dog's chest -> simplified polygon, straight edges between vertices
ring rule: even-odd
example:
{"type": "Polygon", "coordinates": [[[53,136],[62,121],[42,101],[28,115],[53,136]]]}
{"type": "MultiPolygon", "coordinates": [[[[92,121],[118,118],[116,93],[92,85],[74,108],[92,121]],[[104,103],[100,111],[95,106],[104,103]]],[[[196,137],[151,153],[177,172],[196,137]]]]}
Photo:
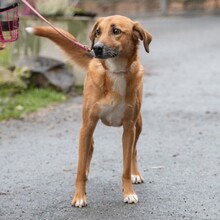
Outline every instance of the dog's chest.
{"type": "Polygon", "coordinates": [[[112,89],[113,93],[111,95],[111,93],[107,95],[106,102],[102,105],[100,107],[100,117],[103,123],[109,126],[113,126],[117,127],[122,125],[122,121],[124,116],[125,108],[125,104],[126,84],[126,80],[124,74],[109,74],[112,82],[112,89]]]}

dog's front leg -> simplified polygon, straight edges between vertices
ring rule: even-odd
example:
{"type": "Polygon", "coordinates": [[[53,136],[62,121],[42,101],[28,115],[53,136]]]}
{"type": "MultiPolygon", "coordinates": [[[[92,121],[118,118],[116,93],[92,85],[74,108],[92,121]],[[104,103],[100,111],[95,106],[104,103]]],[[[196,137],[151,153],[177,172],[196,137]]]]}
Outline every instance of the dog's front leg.
{"type": "Polygon", "coordinates": [[[122,184],[122,188],[124,196],[124,202],[129,203],[136,203],[138,202],[138,198],[136,194],[133,189],[132,185],[131,176],[131,165],[132,151],[134,143],[135,137],[135,124],[131,121],[123,124],[124,131],[123,134],[123,169],[122,184]]]}
{"type": "Polygon", "coordinates": [[[90,121],[87,120],[85,123],[84,122],[80,131],[79,149],[78,154],[78,167],[76,181],[76,189],[73,200],[72,201],[72,206],[79,207],[84,207],[87,205],[86,196],[86,170],[89,158],[89,152],[93,134],[95,127],[97,123],[97,119],[90,121]]]}

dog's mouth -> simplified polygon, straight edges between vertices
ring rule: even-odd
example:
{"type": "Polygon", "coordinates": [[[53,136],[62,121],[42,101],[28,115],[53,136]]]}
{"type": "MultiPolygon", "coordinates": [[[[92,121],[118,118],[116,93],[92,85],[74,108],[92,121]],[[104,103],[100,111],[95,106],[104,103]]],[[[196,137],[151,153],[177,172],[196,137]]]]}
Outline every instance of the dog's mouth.
{"type": "Polygon", "coordinates": [[[113,52],[115,53],[110,53],[98,54],[94,54],[94,57],[100,59],[105,59],[114,58],[118,56],[118,53],[113,52]]]}
{"type": "Polygon", "coordinates": [[[115,48],[108,47],[102,44],[98,44],[94,45],[92,52],[91,52],[94,57],[100,59],[105,59],[114,58],[118,56],[119,52],[119,50],[115,48]]]}

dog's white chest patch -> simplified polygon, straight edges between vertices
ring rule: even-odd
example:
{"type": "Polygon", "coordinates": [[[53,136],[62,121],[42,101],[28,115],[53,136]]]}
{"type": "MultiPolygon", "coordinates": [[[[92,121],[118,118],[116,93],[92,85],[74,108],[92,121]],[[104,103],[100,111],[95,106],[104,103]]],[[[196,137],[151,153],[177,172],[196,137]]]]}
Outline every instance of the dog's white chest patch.
{"type": "Polygon", "coordinates": [[[113,92],[115,92],[119,94],[120,95],[120,99],[117,99],[110,95],[109,99],[110,101],[104,105],[101,106],[100,117],[103,123],[110,126],[114,126],[117,127],[122,125],[122,120],[124,116],[125,108],[125,100],[126,86],[126,82],[124,74],[110,74],[111,79],[113,84],[113,92]]]}

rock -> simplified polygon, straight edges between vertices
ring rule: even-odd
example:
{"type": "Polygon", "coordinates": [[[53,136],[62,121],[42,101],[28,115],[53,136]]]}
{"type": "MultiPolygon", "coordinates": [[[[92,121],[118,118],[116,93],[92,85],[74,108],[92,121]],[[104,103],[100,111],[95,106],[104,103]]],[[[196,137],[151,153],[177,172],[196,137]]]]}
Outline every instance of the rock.
{"type": "Polygon", "coordinates": [[[75,82],[75,78],[73,74],[68,70],[64,63],[54,59],[45,57],[39,57],[35,58],[29,58],[21,60],[17,63],[17,68],[23,68],[25,67],[29,69],[31,73],[30,82],[35,85],[38,86],[45,87],[52,86],[62,91],[67,92],[72,88],[75,82]]]}

